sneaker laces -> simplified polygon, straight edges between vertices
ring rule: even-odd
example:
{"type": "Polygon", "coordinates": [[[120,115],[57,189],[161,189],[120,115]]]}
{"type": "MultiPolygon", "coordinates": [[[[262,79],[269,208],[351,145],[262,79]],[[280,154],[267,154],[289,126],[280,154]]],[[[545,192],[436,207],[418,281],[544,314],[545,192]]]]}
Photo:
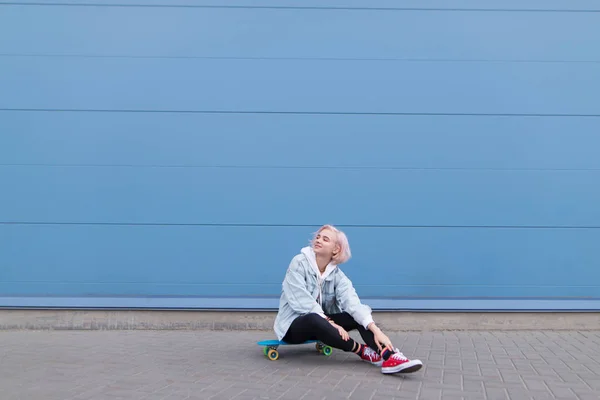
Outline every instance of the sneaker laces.
{"type": "Polygon", "coordinates": [[[389,357],[401,361],[407,361],[408,359],[405,355],[396,348],[392,350],[395,352],[389,357]]]}
{"type": "Polygon", "coordinates": [[[369,347],[365,347],[363,351],[363,356],[367,357],[370,359],[376,358],[378,355],[373,349],[369,347]]]}

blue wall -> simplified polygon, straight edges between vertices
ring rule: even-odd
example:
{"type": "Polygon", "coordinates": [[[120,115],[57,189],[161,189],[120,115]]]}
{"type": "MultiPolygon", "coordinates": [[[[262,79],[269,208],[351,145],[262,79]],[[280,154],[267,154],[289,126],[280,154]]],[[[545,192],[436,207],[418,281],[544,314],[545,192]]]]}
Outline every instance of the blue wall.
{"type": "Polygon", "coordinates": [[[268,1],[116,0],[109,6],[92,5],[97,1],[55,2],[0,2],[0,306],[275,307],[287,265],[321,223],[335,223],[348,233],[355,258],[343,268],[374,309],[600,309],[600,45],[600,4],[595,1],[306,1],[268,1]]]}

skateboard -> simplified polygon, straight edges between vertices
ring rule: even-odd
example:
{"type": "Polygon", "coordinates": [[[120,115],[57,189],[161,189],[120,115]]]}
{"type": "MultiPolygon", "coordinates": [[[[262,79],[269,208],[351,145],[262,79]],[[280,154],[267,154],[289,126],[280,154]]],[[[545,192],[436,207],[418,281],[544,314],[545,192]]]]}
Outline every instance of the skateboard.
{"type": "MultiPolygon", "coordinates": [[[[279,353],[277,349],[279,346],[286,345],[295,345],[283,341],[275,340],[266,340],[264,341],[257,342],[258,345],[263,346],[263,353],[269,360],[274,361],[279,358],[279,353]]],[[[332,347],[324,344],[316,340],[311,340],[298,344],[306,344],[315,343],[315,347],[318,352],[326,356],[330,356],[333,351],[332,347]]]]}

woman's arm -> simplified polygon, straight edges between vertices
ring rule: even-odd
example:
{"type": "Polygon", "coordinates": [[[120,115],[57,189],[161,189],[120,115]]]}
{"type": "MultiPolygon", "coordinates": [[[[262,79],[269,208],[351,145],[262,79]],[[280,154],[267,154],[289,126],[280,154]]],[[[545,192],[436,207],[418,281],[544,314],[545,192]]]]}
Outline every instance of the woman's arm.
{"type": "Polygon", "coordinates": [[[394,351],[394,347],[391,341],[381,330],[374,322],[373,322],[368,325],[367,329],[371,331],[374,335],[375,341],[378,347],[381,352],[386,346],[390,351],[394,351]]]}
{"type": "Polygon", "coordinates": [[[380,329],[375,323],[376,322],[371,322],[367,327],[366,329],[371,331],[371,332],[375,333],[381,330],[380,329]]]}
{"type": "Polygon", "coordinates": [[[360,324],[366,329],[370,330],[374,334],[374,338],[380,352],[386,347],[392,351],[393,345],[390,340],[380,329],[375,323],[372,317],[372,311],[369,306],[362,304],[350,280],[340,271],[338,271],[340,279],[337,283],[336,288],[336,297],[343,311],[347,312],[360,324]]]}
{"type": "Polygon", "coordinates": [[[373,324],[372,311],[370,307],[364,304],[362,304],[350,279],[339,269],[338,274],[335,295],[342,311],[348,312],[354,319],[366,329],[372,324],[373,324]]]}

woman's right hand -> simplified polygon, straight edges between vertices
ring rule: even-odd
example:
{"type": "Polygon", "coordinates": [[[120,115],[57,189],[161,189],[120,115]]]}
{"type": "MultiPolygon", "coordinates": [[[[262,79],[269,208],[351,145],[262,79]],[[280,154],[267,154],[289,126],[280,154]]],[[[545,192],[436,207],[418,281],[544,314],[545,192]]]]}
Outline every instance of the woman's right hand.
{"type": "Polygon", "coordinates": [[[348,341],[350,338],[350,337],[347,331],[340,326],[332,322],[331,321],[332,326],[337,329],[340,335],[344,341],[348,341]]]}

